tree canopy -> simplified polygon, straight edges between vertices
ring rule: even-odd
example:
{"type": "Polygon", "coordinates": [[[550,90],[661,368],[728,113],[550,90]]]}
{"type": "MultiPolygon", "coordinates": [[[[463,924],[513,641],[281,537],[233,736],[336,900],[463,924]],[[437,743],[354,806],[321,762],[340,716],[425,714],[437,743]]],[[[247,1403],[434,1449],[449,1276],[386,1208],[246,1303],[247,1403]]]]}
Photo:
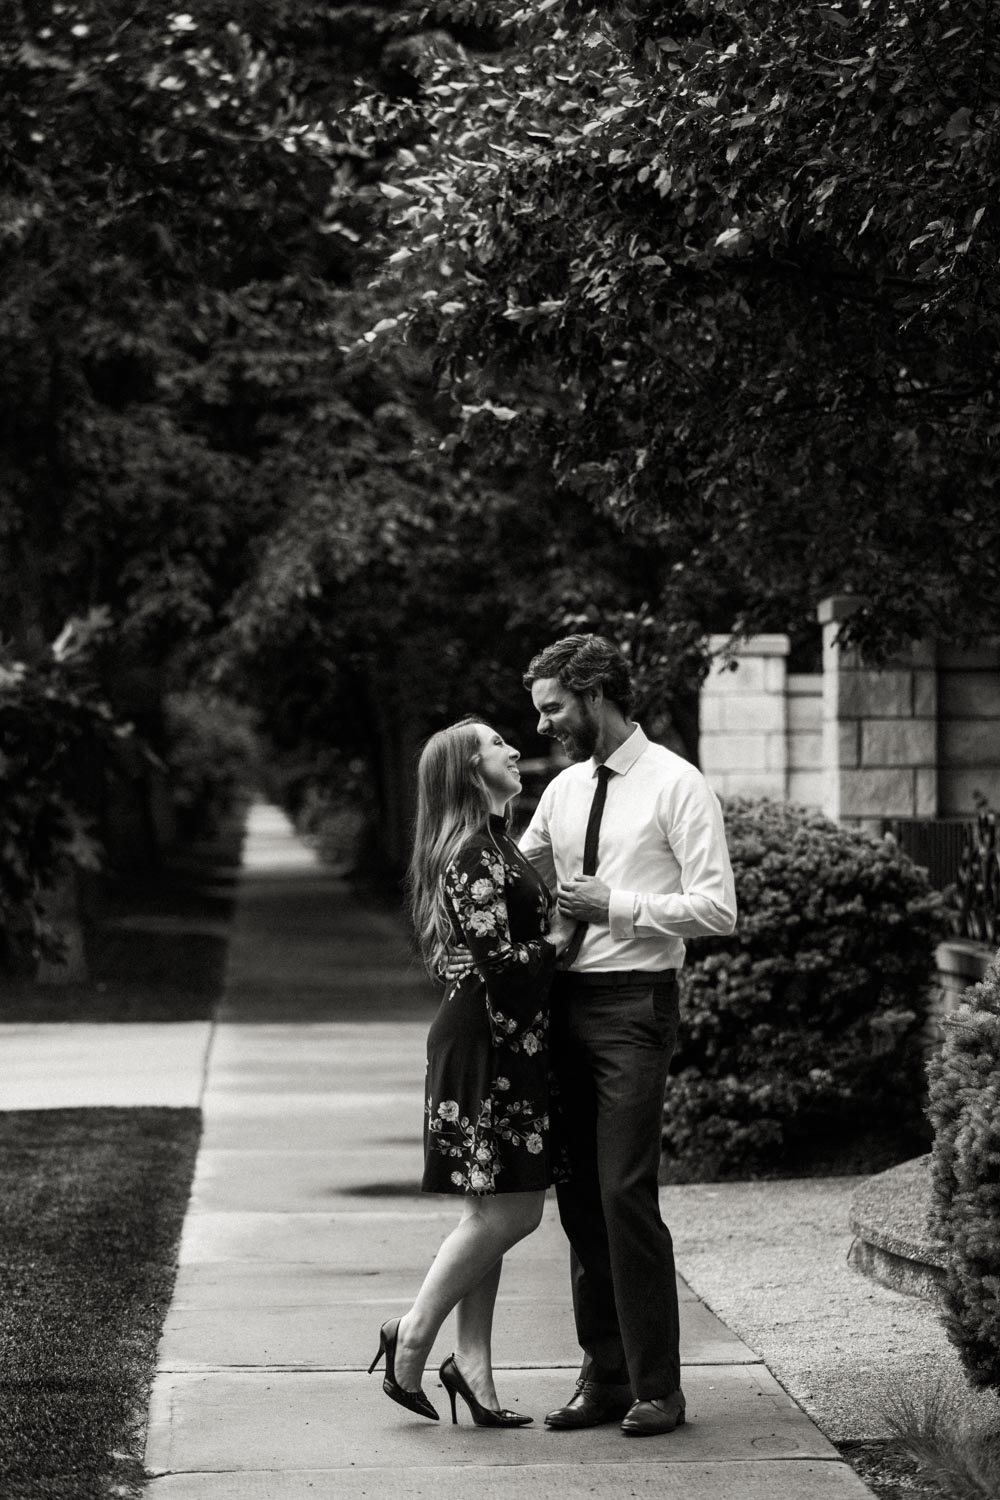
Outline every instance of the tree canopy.
{"type": "Polygon", "coordinates": [[[801,628],[824,592],[852,590],[867,600],[848,627],[874,655],[924,631],[971,635],[1000,626],[995,495],[997,71],[986,4],[853,0],[829,6],[731,0],[332,6],[301,0],[180,10],[167,0],[49,0],[15,6],[0,42],[0,401],[0,611],[23,661],[41,660],[68,617],[106,608],[105,687],[118,710],[128,658],[175,687],[208,675],[256,702],[277,742],[367,765],[383,804],[395,798],[419,735],[471,708],[523,737],[531,721],[519,676],[530,650],[568,628],[605,629],[630,649],[649,702],[683,718],[709,629],[801,628]]]}
{"type": "Polygon", "coordinates": [[[388,275],[410,298],[400,322],[379,332],[432,345],[469,447],[507,455],[520,445],[543,456],[564,492],[581,494],[624,525],[639,525],[671,569],[666,610],[705,621],[726,611],[747,628],[776,628],[805,619],[825,592],[853,591],[867,601],[847,628],[873,655],[924,632],[971,635],[1000,627],[1000,517],[994,480],[998,354],[997,179],[1000,78],[990,5],[972,0],[846,0],[829,6],[773,0],[566,0],[566,4],[464,6],[461,13],[499,19],[504,46],[483,55],[428,43],[422,53],[421,102],[372,100],[363,125],[378,140],[406,128],[426,132],[397,156],[388,275]]]}
{"type": "MultiPolygon", "coordinates": [[[[214,0],[189,14],[165,0],[133,6],[122,0],[54,0],[16,9],[0,43],[0,356],[10,377],[1,395],[0,611],[17,660],[41,664],[67,617],[106,610],[100,657],[113,706],[134,718],[136,675],[174,689],[205,676],[254,701],[277,743],[318,759],[333,744],[344,761],[360,757],[383,805],[398,797],[414,738],[466,709],[517,716],[520,670],[529,651],[568,621],[630,622],[645,676],[684,676],[689,640],[667,660],[662,629],[641,607],[662,591],[658,560],[582,500],[567,506],[526,455],[492,467],[450,452],[450,415],[436,393],[424,355],[366,344],[363,331],[394,312],[393,296],[368,290],[391,197],[382,178],[393,152],[422,126],[403,123],[390,142],[359,138],[347,111],[367,89],[394,107],[420,94],[414,69],[426,44],[442,50],[496,45],[472,17],[439,24],[385,5],[331,7],[303,0],[229,8],[214,0]]],[[[154,712],[141,727],[161,734],[154,712]]]]}
{"type": "MultiPolygon", "coordinates": [[[[320,6],[244,6],[238,25],[227,6],[209,2],[190,15],[161,0],[143,4],[50,2],[20,8],[0,41],[0,165],[2,176],[0,344],[9,378],[0,407],[5,447],[0,522],[9,553],[4,602],[16,636],[52,634],[71,611],[109,604],[116,622],[156,655],[203,636],[251,562],[247,551],[317,460],[306,418],[336,393],[341,356],[328,331],[354,266],[375,188],[366,191],[366,166],[339,136],[334,115],[366,31],[344,13],[319,21],[320,6]]],[[[377,54],[377,12],[367,10],[367,41],[377,54]]]]}

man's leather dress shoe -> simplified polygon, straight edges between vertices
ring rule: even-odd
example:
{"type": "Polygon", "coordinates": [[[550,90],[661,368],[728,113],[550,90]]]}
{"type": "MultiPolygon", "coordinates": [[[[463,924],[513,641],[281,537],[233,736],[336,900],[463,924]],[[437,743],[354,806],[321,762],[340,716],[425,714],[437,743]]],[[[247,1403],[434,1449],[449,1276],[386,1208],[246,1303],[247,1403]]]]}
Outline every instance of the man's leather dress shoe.
{"type": "Polygon", "coordinates": [[[656,1435],[670,1433],[678,1426],[685,1424],[685,1398],[680,1390],[669,1396],[645,1400],[637,1400],[631,1407],[621,1424],[622,1431],[629,1435],[656,1435]]]}
{"type": "Polygon", "coordinates": [[[581,1378],[577,1382],[575,1394],[566,1405],[549,1413],[545,1418],[546,1425],[552,1428],[567,1429],[583,1428],[621,1419],[632,1405],[632,1392],[628,1384],[618,1385],[602,1384],[581,1378]]]}

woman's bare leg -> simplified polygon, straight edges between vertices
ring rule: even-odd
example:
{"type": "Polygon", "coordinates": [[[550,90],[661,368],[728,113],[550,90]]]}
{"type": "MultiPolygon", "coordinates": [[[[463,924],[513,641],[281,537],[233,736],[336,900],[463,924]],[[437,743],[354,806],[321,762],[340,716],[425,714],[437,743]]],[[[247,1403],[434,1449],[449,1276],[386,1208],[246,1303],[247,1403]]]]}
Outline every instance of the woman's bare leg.
{"type": "Polygon", "coordinates": [[[494,1312],[503,1263],[500,1258],[458,1303],[456,1309],[457,1316],[455,1357],[461,1372],[481,1402],[495,1409],[500,1406],[493,1379],[491,1344],[494,1312]]]}
{"type": "Polygon", "coordinates": [[[479,1378],[473,1380],[473,1369],[462,1369],[480,1400],[484,1399],[481,1375],[489,1370],[489,1385],[493,1398],[489,1337],[503,1254],[538,1226],[544,1202],[542,1190],[466,1199],[458,1226],[447,1237],[431,1265],[411,1309],[400,1318],[396,1356],[396,1378],[405,1389],[418,1390],[430,1350],[444,1320],[453,1309],[471,1295],[472,1300],[463,1317],[465,1336],[459,1347],[479,1378]]]}

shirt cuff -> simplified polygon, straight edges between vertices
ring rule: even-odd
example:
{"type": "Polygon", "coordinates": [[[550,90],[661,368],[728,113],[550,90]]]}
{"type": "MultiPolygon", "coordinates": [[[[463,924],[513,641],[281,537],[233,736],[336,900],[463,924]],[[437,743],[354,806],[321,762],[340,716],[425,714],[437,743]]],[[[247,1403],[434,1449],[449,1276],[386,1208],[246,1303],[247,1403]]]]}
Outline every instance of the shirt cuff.
{"type": "Polygon", "coordinates": [[[609,904],[609,919],[610,939],[615,942],[623,942],[631,940],[634,936],[634,923],[636,904],[636,893],[624,890],[611,890],[609,904]]]}

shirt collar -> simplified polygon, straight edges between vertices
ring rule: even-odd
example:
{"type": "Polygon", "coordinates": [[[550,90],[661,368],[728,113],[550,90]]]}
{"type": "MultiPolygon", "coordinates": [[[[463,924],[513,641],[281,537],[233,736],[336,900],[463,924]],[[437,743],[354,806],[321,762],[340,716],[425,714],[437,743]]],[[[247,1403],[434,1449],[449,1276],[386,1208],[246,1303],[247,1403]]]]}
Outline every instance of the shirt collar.
{"type": "MultiPolygon", "coordinates": [[[[617,775],[625,775],[648,748],[649,742],[641,727],[637,724],[632,733],[607,759],[604,763],[606,767],[617,775]]],[[[596,776],[597,762],[592,760],[592,776],[596,776]]]]}

